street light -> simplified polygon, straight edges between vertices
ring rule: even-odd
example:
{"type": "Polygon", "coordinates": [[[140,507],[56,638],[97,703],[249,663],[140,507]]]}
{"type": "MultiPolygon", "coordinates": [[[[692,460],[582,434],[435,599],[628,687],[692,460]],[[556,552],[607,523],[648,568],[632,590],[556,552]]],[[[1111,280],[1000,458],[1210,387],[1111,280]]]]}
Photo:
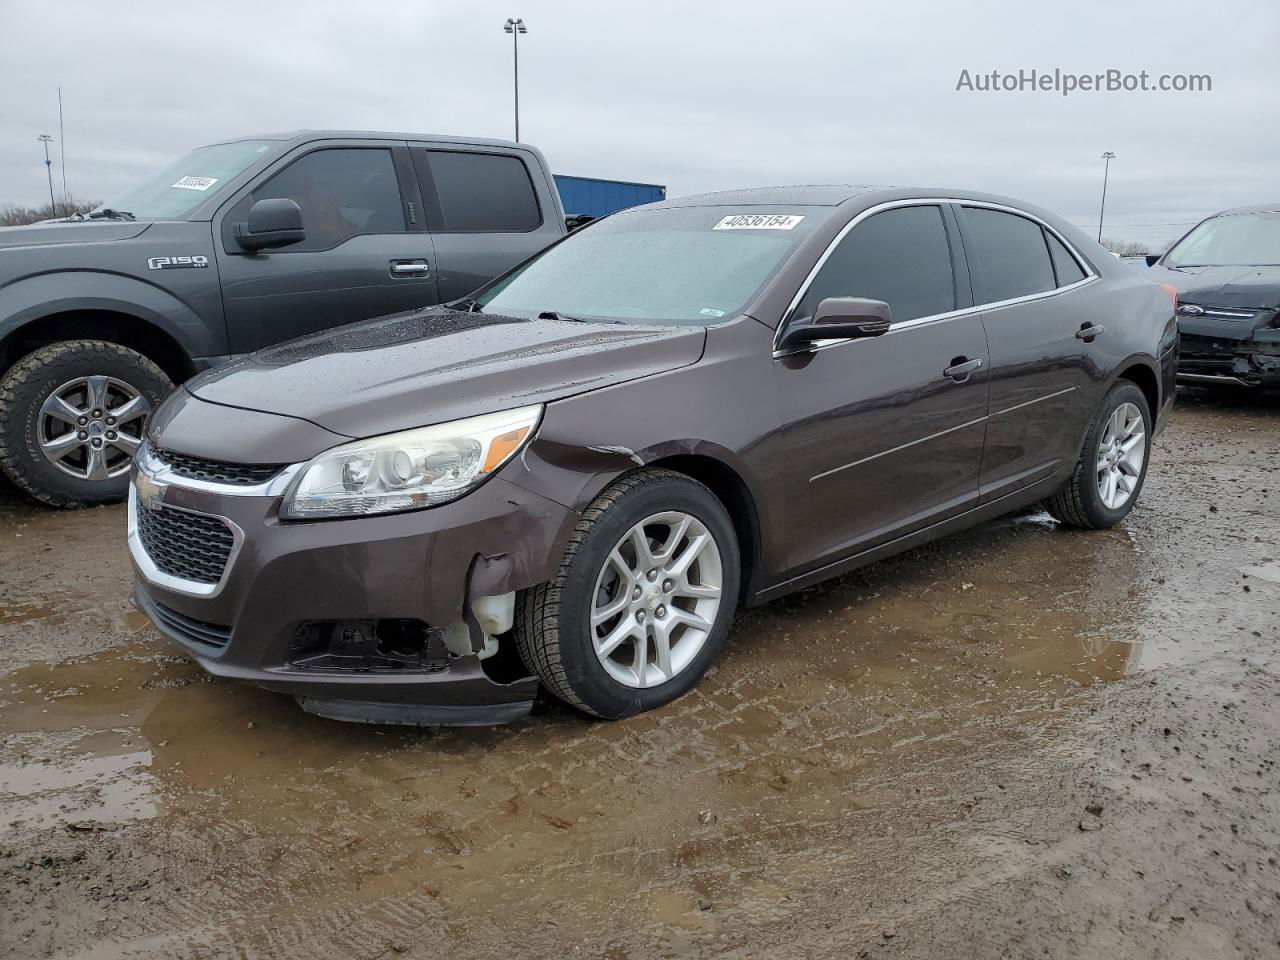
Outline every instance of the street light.
{"type": "Polygon", "coordinates": [[[1099,219],[1098,238],[1100,244],[1102,240],[1103,222],[1103,218],[1105,210],[1105,203],[1110,160],[1116,157],[1112,151],[1106,151],[1100,157],[1105,160],[1104,175],[1099,219]]]}
{"type": "Polygon", "coordinates": [[[44,146],[45,158],[45,163],[47,171],[51,208],[51,217],[56,217],[56,208],[53,189],[51,171],[51,161],[49,153],[49,144],[53,138],[47,134],[42,134],[38,136],[38,141],[42,142],[44,146]]]}
{"type": "Polygon", "coordinates": [[[519,35],[528,33],[527,28],[522,18],[507,18],[504,27],[504,32],[511,35],[513,39],[513,61],[515,140],[519,142],[519,86],[518,63],[518,39],[519,35]]]}

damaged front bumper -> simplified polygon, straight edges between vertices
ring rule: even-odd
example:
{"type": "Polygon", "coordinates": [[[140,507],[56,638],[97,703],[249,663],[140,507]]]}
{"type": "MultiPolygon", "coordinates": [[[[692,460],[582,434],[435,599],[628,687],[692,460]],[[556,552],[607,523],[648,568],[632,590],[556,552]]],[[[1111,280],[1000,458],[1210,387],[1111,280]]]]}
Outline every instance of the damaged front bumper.
{"type": "Polygon", "coordinates": [[[307,711],[337,719],[418,725],[502,723],[527,714],[538,689],[507,638],[493,636],[509,628],[513,592],[553,578],[572,522],[571,511],[496,476],[458,501],[425,510],[363,518],[290,522],[278,518],[283,483],[241,491],[135,469],[129,504],[129,547],[135,574],[134,600],[161,632],[185,648],[207,672],[294,696],[307,711]]]}
{"type": "Polygon", "coordinates": [[[1237,324],[1215,323],[1203,321],[1194,324],[1183,319],[1177,379],[1181,383],[1230,385],[1269,389],[1280,389],[1280,329],[1270,325],[1250,328],[1237,324]]]}

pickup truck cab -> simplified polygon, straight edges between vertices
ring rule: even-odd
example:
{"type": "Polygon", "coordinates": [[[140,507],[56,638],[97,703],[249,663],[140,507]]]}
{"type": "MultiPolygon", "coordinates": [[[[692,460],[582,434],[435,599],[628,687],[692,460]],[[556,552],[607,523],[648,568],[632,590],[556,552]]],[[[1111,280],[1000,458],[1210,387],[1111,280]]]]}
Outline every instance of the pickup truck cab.
{"type": "Polygon", "coordinates": [[[195,149],[114,202],[76,219],[0,229],[0,469],[22,490],[53,506],[78,506],[122,500],[147,415],[177,383],[230,358],[331,326],[459,299],[566,234],[567,227],[558,192],[543,156],[533,147],[506,141],[347,131],[309,131],[230,140],[195,149]]]}

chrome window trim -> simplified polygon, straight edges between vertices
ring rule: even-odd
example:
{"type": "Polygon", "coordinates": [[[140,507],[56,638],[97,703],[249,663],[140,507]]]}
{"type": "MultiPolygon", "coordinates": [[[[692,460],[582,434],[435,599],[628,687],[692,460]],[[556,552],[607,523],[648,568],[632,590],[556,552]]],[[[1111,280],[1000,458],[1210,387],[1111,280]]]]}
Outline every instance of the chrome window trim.
{"type": "Polygon", "coordinates": [[[159,483],[224,496],[261,497],[281,496],[297,474],[306,464],[302,463],[289,464],[268,481],[252,485],[219,483],[186,477],[172,471],[168,464],[151,455],[149,443],[144,443],[135,456],[135,464],[138,470],[159,483]]]}
{"type": "Polygon", "coordinates": [[[130,554],[140,573],[148,582],[172,592],[205,599],[216,597],[224,587],[245,539],[244,531],[228,518],[166,504],[161,505],[159,509],[171,510],[215,518],[227,526],[232,535],[233,543],[220,578],[215,584],[208,584],[177,577],[159,569],[146,551],[138,529],[137,508],[138,494],[136,486],[131,482],[129,489],[127,521],[127,543],[130,554]]]}
{"type": "Polygon", "coordinates": [[[819,272],[837,247],[856,226],[873,215],[893,208],[926,205],[941,206],[945,204],[991,209],[1020,216],[1035,222],[1059,240],[1085,273],[1085,277],[1070,284],[1026,296],[982,303],[948,312],[916,318],[892,324],[886,336],[898,331],[941,321],[1040,300],[1078,289],[1099,279],[1099,275],[1072,244],[1051,225],[1032,213],[995,202],[938,197],[892,200],[870,207],[853,218],[833,239],[808,274],[788,306],[775,332],[773,354],[775,359],[800,353],[815,352],[832,347],[862,341],[854,339],[821,340],[789,350],[781,350],[778,345],[782,335],[819,272]]]}

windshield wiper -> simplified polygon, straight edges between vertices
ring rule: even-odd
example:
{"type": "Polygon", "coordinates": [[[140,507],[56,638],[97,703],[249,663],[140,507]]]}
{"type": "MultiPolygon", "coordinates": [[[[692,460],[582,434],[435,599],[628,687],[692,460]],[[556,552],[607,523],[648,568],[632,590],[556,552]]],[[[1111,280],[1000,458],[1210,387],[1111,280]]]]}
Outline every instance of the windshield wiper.
{"type": "Polygon", "coordinates": [[[445,305],[450,309],[467,313],[478,313],[483,311],[477,299],[468,297],[445,305]]]}
{"type": "Polygon", "coordinates": [[[537,315],[539,319],[554,320],[581,323],[590,323],[591,321],[578,317],[564,314],[554,310],[544,310],[537,315]]]}
{"type": "Polygon", "coordinates": [[[116,210],[109,208],[103,208],[89,213],[83,218],[88,220],[105,219],[135,221],[136,217],[132,212],[116,210]]]}

